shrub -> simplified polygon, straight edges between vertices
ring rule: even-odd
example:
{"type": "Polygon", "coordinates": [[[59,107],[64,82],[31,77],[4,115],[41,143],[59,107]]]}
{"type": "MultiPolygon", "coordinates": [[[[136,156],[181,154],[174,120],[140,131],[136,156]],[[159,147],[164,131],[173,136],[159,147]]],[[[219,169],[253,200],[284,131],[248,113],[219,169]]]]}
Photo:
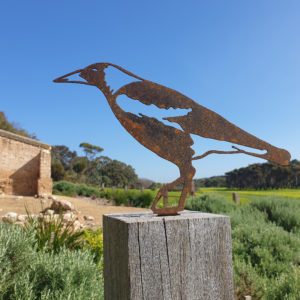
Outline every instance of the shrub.
{"type": "Polygon", "coordinates": [[[84,250],[71,252],[64,249],[56,255],[45,253],[41,253],[36,256],[32,272],[29,272],[29,278],[32,286],[31,290],[34,296],[33,299],[103,299],[103,282],[101,273],[96,265],[93,261],[93,257],[88,249],[84,250]]]}
{"type": "Polygon", "coordinates": [[[267,197],[259,199],[253,199],[250,204],[251,207],[254,207],[261,211],[264,211],[267,215],[268,219],[272,222],[275,222],[278,226],[282,226],[286,230],[290,232],[300,232],[300,202],[295,199],[289,199],[278,197],[267,197]]]}
{"type": "Polygon", "coordinates": [[[86,197],[91,197],[93,195],[98,197],[100,195],[100,191],[96,188],[87,186],[88,185],[81,184],[80,185],[76,185],[76,191],[78,195],[86,197]]]}
{"type": "Polygon", "coordinates": [[[105,192],[104,197],[107,199],[112,199],[112,193],[111,189],[106,189],[105,192]]]}
{"type": "Polygon", "coordinates": [[[131,206],[138,207],[142,207],[146,208],[149,207],[153,200],[153,193],[149,191],[142,192],[138,190],[130,190],[132,191],[128,191],[128,200],[131,206]]]}
{"type": "Polygon", "coordinates": [[[39,299],[70,299],[74,300],[81,299],[103,299],[103,281],[101,273],[93,260],[93,256],[88,249],[79,251],[72,251],[62,248],[57,254],[41,252],[37,252],[34,246],[34,235],[29,231],[24,231],[21,227],[8,224],[0,224],[0,267],[1,271],[0,290],[0,299],[24,299],[28,300],[39,299]]]}
{"type": "Polygon", "coordinates": [[[9,224],[0,223],[0,270],[1,274],[0,285],[0,299],[10,299],[10,295],[14,293],[16,286],[20,288],[23,284],[21,279],[23,274],[29,269],[31,265],[34,260],[34,252],[33,248],[34,242],[34,238],[32,234],[24,235],[23,231],[20,227],[9,224]]]}
{"type": "Polygon", "coordinates": [[[185,205],[185,208],[190,210],[201,211],[211,213],[228,213],[236,209],[236,205],[234,203],[230,202],[223,197],[222,195],[214,194],[204,194],[204,195],[193,197],[188,198],[185,205]]]}
{"type": "Polygon", "coordinates": [[[138,198],[139,198],[141,192],[137,190],[128,190],[127,192],[129,204],[132,206],[136,207],[138,205],[135,205],[139,202],[138,198]]]}
{"type": "Polygon", "coordinates": [[[299,212],[295,213],[299,203],[288,203],[288,200],[275,198],[269,199],[253,199],[251,204],[241,207],[237,207],[222,197],[217,195],[210,194],[188,199],[186,205],[188,209],[212,213],[221,213],[229,215],[231,219],[232,233],[232,245],[235,291],[235,299],[244,299],[244,295],[251,295],[253,300],[265,299],[266,300],[280,300],[278,299],[294,300],[299,299],[300,281],[300,271],[299,267],[300,263],[300,255],[299,251],[300,247],[299,229],[295,216],[299,216],[299,212]]]}
{"type": "Polygon", "coordinates": [[[114,191],[113,195],[113,199],[114,199],[117,206],[122,205],[126,205],[127,203],[127,197],[128,199],[127,193],[123,190],[118,189],[114,191]]]}
{"type": "Polygon", "coordinates": [[[300,296],[300,271],[298,266],[298,268],[294,267],[292,267],[288,273],[284,273],[279,276],[273,280],[267,285],[266,290],[266,295],[265,299],[270,300],[299,300],[300,296]]]}
{"type": "Polygon", "coordinates": [[[237,258],[233,260],[234,285],[235,287],[234,295],[234,299],[244,299],[244,295],[251,295],[253,300],[257,300],[261,299],[264,294],[266,279],[258,275],[253,266],[249,263],[247,263],[243,260],[237,258]]]}
{"type": "Polygon", "coordinates": [[[252,296],[252,299],[278,299],[292,299],[296,300],[298,291],[300,287],[299,283],[299,266],[300,258],[299,254],[300,240],[296,234],[290,233],[268,221],[267,213],[258,211],[256,208],[249,206],[244,206],[230,213],[232,228],[232,245],[235,287],[235,295],[236,299],[243,299],[243,296],[248,294],[252,296]],[[297,270],[293,273],[298,274],[296,278],[296,283],[292,281],[290,276],[291,270],[297,270]]]}
{"type": "Polygon", "coordinates": [[[66,181],[61,181],[54,183],[53,188],[53,194],[57,194],[61,195],[70,196],[72,195],[77,196],[76,185],[73,183],[66,181]]]}
{"type": "Polygon", "coordinates": [[[135,206],[146,208],[150,206],[150,205],[153,201],[153,194],[151,192],[147,191],[143,192],[145,193],[141,193],[139,199],[138,197],[138,202],[133,205],[135,206]]]}
{"type": "Polygon", "coordinates": [[[232,230],[232,249],[234,258],[238,258],[252,265],[259,274],[271,278],[277,277],[282,273],[288,273],[291,267],[300,262],[299,252],[300,242],[296,235],[288,233],[281,228],[271,223],[253,223],[251,224],[241,224],[232,230]]]}
{"type": "Polygon", "coordinates": [[[96,230],[89,229],[84,231],[85,245],[91,252],[94,255],[95,263],[97,263],[101,270],[103,270],[103,228],[99,228],[96,230]]]}
{"type": "Polygon", "coordinates": [[[68,196],[73,196],[73,197],[78,195],[86,197],[90,197],[93,195],[97,197],[101,196],[100,195],[100,190],[94,187],[91,187],[84,184],[76,184],[66,181],[62,181],[54,183],[53,188],[53,194],[56,194],[68,196]]]}
{"type": "Polygon", "coordinates": [[[25,227],[25,230],[29,233],[33,234],[35,238],[37,249],[39,251],[51,252],[58,253],[61,249],[61,248],[65,247],[71,250],[78,249],[82,248],[83,240],[82,242],[83,231],[74,231],[73,226],[74,222],[62,223],[62,217],[61,213],[57,219],[52,216],[44,216],[36,220],[27,212],[28,218],[28,222],[25,227]],[[47,217],[51,218],[48,221],[47,217]]]}

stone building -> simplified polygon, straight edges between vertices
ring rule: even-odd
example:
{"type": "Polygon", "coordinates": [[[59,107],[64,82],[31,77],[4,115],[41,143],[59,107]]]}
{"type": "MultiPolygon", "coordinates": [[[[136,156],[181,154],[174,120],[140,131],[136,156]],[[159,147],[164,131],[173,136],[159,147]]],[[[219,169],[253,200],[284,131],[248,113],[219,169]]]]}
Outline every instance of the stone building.
{"type": "Polygon", "coordinates": [[[9,131],[0,130],[0,194],[8,194],[29,196],[33,195],[52,194],[51,165],[51,146],[32,139],[28,138],[8,132],[9,131]]]}

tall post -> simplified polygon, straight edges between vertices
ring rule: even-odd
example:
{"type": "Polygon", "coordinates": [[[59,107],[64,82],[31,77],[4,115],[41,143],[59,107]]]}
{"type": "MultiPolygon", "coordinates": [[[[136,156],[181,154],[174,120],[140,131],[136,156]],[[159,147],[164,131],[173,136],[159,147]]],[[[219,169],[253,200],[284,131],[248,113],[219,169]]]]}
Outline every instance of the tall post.
{"type": "Polygon", "coordinates": [[[104,276],[105,300],[174,300],[178,299],[193,300],[233,300],[233,284],[230,221],[229,217],[198,212],[184,211],[180,215],[159,217],[151,213],[119,214],[104,215],[103,219],[104,231],[104,276]]]}

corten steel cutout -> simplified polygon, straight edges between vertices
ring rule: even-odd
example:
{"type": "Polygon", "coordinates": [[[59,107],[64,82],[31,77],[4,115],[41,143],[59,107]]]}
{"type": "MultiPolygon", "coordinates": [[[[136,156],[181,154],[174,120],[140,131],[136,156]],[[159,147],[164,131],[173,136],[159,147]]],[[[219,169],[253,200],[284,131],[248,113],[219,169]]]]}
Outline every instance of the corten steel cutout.
{"type": "Polygon", "coordinates": [[[187,194],[191,193],[192,179],[196,173],[191,161],[203,158],[210,154],[233,154],[242,153],[258,157],[282,165],[289,165],[290,155],[288,151],[276,147],[250,134],[231,123],[216,113],[200,105],[177,91],[144,79],[116,65],[109,63],[96,63],[70,73],[53,80],[58,83],[76,83],[90,85],[98,87],[106,98],[114,114],[126,130],[141,144],[163,158],[177,165],[180,171],[180,177],[174,181],[165,185],[158,191],[151,208],[153,212],[159,215],[174,215],[183,210],[187,194]],[[141,114],[137,115],[123,111],[117,103],[117,97],[121,95],[125,95],[133,100],[137,100],[146,105],[153,104],[159,108],[169,109],[170,108],[191,109],[188,115],[164,118],[166,120],[179,124],[182,130],[166,125],[158,120],[141,114]],[[233,151],[224,151],[210,150],[199,156],[194,156],[194,151],[190,148],[193,143],[190,134],[198,135],[202,137],[225,141],[261,150],[266,150],[266,154],[259,154],[245,151],[232,145],[233,151]],[[105,70],[109,65],[132,77],[134,81],[123,86],[114,92],[106,82],[105,77],[105,70]],[[179,184],[183,185],[178,207],[167,207],[168,197],[168,190],[179,184]],[[69,80],[68,77],[77,73],[84,81],[78,80],[69,80]],[[163,196],[164,208],[156,208],[157,203],[163,196]]]}

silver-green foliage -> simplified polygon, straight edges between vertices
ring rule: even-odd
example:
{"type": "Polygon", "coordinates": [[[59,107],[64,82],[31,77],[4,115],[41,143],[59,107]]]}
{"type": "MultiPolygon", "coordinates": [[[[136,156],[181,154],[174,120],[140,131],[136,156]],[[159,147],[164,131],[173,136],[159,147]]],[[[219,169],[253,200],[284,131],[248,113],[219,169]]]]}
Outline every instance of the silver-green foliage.
{"type": "Polygon", "coordinates": [[[199,211],[229,215],[231,219],[232,233],[232,244],[235,290],[235,299],[244,299],[244,295],[251,295],[253,300],[300,300],[300,242],[299,203],[281,198],[273,197],[266,199],[253,199],[250,204],[242,207],[238,207],[224,198],[217,195],[209,194],[198,197],[191,198],[187,201],[186,208],[199,211]]]}
{"type": "Polygon", "coordinates": [[[13,299],[22,299],[26,300],[41,299],[103,299],[103,281],[101,272],[93,260],[93,256],[88,249],[71,251],[64,248],[56,254],[37,251],[35,244],[35,239],[34,235],[17,226],[6,224],[0,224],[0,299],[6,300],[13,299]]]}

